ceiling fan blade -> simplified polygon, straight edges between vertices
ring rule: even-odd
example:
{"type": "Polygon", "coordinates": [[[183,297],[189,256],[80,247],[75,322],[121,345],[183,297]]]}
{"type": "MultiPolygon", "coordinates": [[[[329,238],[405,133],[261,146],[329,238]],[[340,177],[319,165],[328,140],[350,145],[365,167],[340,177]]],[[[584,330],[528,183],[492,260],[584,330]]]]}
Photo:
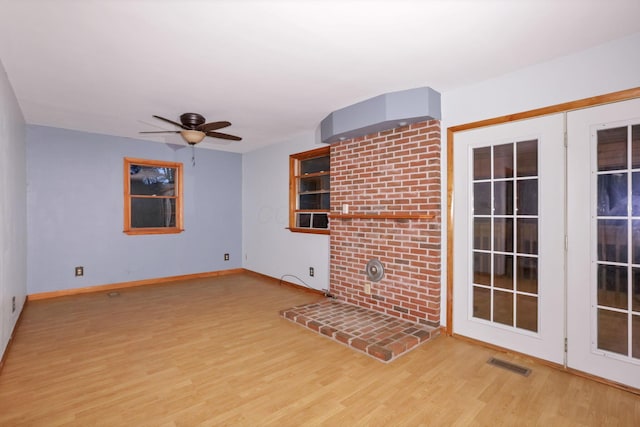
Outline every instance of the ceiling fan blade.
{"type": "Polygon", "coordinates": [[[153,116],[153,117],[164,121],[170,123],[183,129],[189,129],[189,128],[179,123],[165,118],[160,116],[154,115],[153,116]]]}
{"type": "Polygon", "coordinates": [[[226,127],[227,127],[231,125],[231,123],[227,121],[219,121],[215,122],[212,122],[204,124],[199,126],[198,129],[204,132],[212,131],[226,127]]]}
{"type": "Polygon", "coordinates": [[[240,141],[243,139],[240,137],[228,134],[211,131],[207,131],[209,132],[206,132],[206,135],[210,137],[229,140],[236,141],[240,141]]]}
{"type": "Polygon", "coordinates": [[[165,133],[180,133],[180,131],[143,131],[138,133],[144,134],[148,134],[165,133]]]}

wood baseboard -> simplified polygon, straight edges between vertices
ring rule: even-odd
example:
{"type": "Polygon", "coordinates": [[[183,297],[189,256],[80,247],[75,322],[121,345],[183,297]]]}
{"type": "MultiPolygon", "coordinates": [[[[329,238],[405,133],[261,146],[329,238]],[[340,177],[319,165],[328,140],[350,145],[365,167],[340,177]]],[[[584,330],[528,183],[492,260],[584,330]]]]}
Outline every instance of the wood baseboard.
{"type": "Polygon", "coordinates": [[[22,320],[28,300],[26,297],[22,307],[22,308],[14,326],[6,346],[0,358],[0,375],[3,368],[8,354],[11,346],[14,340],[16,332],[22,320]]]}
{"type": "Polygon", "coordinates": [[[91,293],[119,289],[141,286],[163,284],[177,281],[194,279],[207,278],[240,273],[246,271],[240,267],[236,269],[223,270],[212,272],[208,272],[166,277],[162,278],[147,279],[135,281],[93,286],[80,288],[67,289],[63,290],[31,294],[27,296],[27,300],[39,300],[86,293],[91,293]]]}
{"type": "Polygon", "coordinates": [[[246,269],[242,269],[247,273],[270,281],[278,284],[288,286],[307,292],[315,294],[322,296],[326,296],[326,293],[324,291],[311,288],[304,286],[291,282],[284,280],[281,277],[280,279],[250,270],[246,269]]]}

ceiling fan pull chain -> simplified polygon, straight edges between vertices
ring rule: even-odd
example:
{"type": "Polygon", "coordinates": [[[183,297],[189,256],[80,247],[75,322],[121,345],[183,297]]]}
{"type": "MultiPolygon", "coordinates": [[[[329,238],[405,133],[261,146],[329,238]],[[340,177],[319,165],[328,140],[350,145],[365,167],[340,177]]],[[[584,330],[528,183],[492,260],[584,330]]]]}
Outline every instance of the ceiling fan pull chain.
{"type": "Polygon", "coordinates": [[[195,146],[193,145],[191,145],[192,149],[192,165],[194,168],[196,164],[195,159],[195,146]]]}

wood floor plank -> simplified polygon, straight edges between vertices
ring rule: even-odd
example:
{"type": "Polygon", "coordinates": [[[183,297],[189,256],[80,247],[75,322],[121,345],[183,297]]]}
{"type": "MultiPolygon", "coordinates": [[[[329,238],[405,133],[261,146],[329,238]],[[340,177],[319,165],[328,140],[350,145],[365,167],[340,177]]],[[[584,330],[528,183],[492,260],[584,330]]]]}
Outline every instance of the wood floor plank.
{"type": "Polygon", "coordinates": [[[277,284],[254,275],[241,274],[120,290],[118,296],[110,297],[105,292],[29,301],[0,377],[0,426],[134,426],[270,426],[354,426],[547,425],[640,426],[640,400],[639,396],[545,366],[522,356],[506,354],[465,341],[441,336],[386,365],[279,317],[279,310],[319,300],[319,296],[277,284]],[[527,378],[485,363],[492,355],[528,367],[533,371],[527,378]]]}

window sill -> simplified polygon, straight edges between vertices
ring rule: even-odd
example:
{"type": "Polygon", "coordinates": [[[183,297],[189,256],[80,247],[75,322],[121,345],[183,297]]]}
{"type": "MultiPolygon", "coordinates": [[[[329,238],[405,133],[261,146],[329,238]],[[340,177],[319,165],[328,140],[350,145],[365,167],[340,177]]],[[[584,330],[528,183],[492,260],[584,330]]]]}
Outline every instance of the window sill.
{"type": "Polygon", "coordinates": [[[313,234],[323,234],[327,235],[331,233],[329,229],[316,229],[304,228],[290,227],[286,227],[289,231],[294,232],[313,234]]]}
{"type": "Polygon", "coordinates": [[[176,234],[180,233],[184,231],[183,229],[175,228],[146,228],[142,229],[136,229],[124,230],[123,232],[128,235],[139,235],[160,234],[176,234]]]}

